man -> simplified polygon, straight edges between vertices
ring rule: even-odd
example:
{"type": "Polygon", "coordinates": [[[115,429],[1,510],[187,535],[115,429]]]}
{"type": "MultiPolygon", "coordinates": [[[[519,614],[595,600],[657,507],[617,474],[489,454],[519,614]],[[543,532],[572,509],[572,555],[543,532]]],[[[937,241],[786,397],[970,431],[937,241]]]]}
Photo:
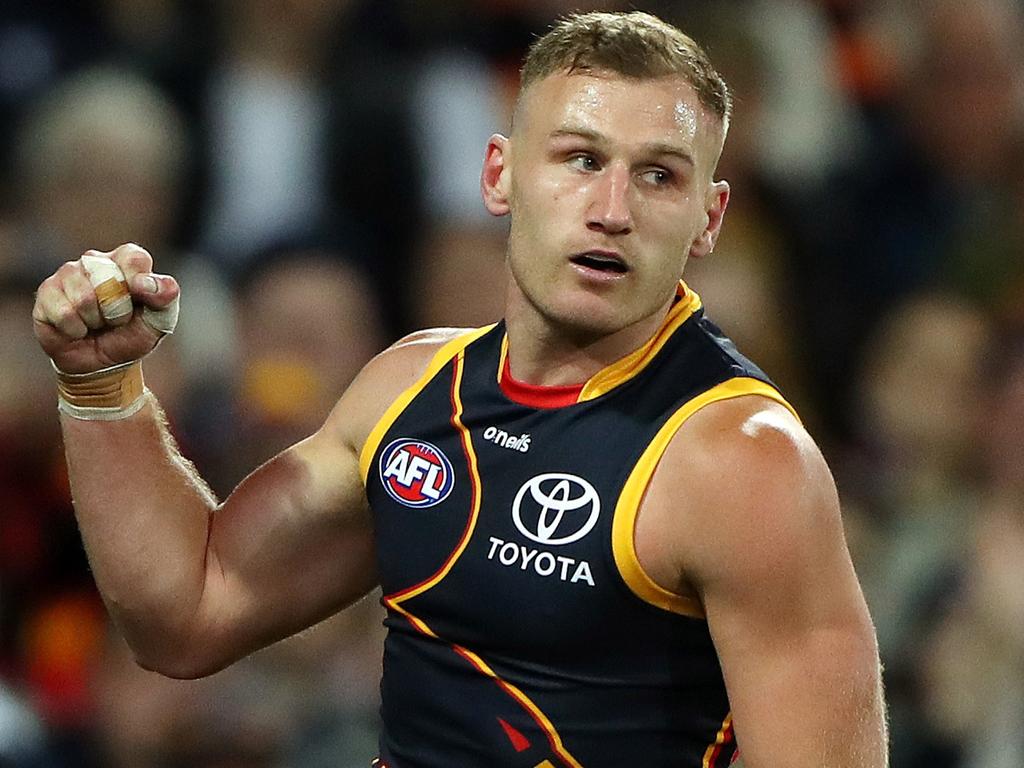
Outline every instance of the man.
{"type": "Polygon", "coordinates": [[[487,329],[415,333],[370,361],[318,431],[255,471],[222,503],[217,502],[168,438],[155,401],[143,391],[139,362],[170,327],[177,289],[172,277],[153,274],[150,255],[134,244],[65,264],[41,286],[34,315],[38,337],[57,367],[67,455],[82,534],[103,596],[142,665],[179,678],[204,675],[338,611],[381,583],[388,612],[380,765],[395,766],[725,766],[742,750],[747,768],[879,768],[886,764],[886,734],[873,629],[844,542],[834,484],[818,451],[774,386],[704,318],[699,298],[679,281],[686,260],[712,251],[728,201],[729,185],[712,179],[728,122],[728,91],[700,48],[681,32],[646,14],[592,14],[568,18],[535,44],[527,59],[511,137],[491,137],[482,174],[483,201],[491,214],[511,216],[505,321],[487,329]],[[122,271],[136,309],[117,297],[114,264],[122,271]]]}

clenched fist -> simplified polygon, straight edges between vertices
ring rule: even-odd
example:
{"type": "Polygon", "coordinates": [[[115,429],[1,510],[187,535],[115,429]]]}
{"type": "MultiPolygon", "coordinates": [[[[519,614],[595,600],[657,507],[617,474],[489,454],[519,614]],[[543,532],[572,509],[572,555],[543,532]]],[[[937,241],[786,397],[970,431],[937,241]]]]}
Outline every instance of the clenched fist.
{"type": "Polygon", "coordinates": [[[89,251],[78,260],[65,263],[39,286],[33,311],[34,332],[41,346],[60,371],[72,374],[84,374],[140,359],[150,352],[164,335],[172,331],[176,320],[179,286],[173,277],[152,273],[153,259],[146,250],[135,244],[125,244],[110,252],[89,251]]]}

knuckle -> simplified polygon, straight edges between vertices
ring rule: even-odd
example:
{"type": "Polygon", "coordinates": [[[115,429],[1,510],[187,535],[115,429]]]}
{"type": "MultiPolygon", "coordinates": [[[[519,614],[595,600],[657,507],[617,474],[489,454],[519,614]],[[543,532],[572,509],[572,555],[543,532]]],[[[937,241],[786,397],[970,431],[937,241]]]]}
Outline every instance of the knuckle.
{"type": "Polygon", "coordinates": [[[79,315],[70,304],[66,304],[59,307],[52,313],[54,324],[63,329],[67,330],[77,327],[81,322],[79,315]]]}
{"type": "Polygon", "coordinates": [[[59,285],[60,280],[56,272],[42,281],[39,286],[36,293],[37,300],[41,300],[46,298],[49,295],[60,290],[59,285]]]}
{"type": "Polygon", "coordinates": [[[72,311],[79,315],[87,313],[96,307],[96,303],[95,296],[89,293],[81,292],[69,297],[70,306],[72,311]]]}
{"type": "Polygon", "coordinates": [[[113,252],[114,260],[120,264],[131,268],[138,271],[150,271],[153,261],[151,254],[145,249],[134,243],[127,243],[120,246],[113,252]]]}

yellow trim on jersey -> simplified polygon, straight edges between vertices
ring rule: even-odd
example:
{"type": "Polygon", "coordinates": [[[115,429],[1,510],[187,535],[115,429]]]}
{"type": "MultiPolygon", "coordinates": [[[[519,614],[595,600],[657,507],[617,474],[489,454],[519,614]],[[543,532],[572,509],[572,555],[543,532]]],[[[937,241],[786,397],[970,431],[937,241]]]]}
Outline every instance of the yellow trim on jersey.
{"type": "Polygon", "coordinates": [[[502,338],[496,375],[496,379],[500,389],[504,369],[508,353],[508,348],[509,344],[507,331],[502,338]]]}
{"type": "MultiPolygon", "coordinates": [[[[461,387],[465,349],[457,353],[452,389],[453,407],[452,421],[460,434],[467,459],[467,466],[472,486],[472,505],[468,522],[460,540],[439,570],[427,580],[412,588],[388,597],[388,602],[397,608],[398,604],[424,593],[440,582],[450,571],[465,549],[475,529],[481,504],[482,486],[478,470],[477,458],[472,445],[471,435],[462,422],[463,405],[461,399],[461,387]]],[[[410,619],[415,617],[403,611],[410,619]]]]}
{"type": "Polygon", "coordinates": [[[712,762],[717,756],[720,749],[724,743],[726,736],[732,725],[732,716],[730,711],[726,716],[714,742],[708,746],[702,761],[702,768],[713,768],[712,762]]]}
{"type": "Polygon", "coordinates": [[[479,670],[487,676],[493,679],[507,692],[526,709],[528,710],[547,735],[552,746],[557,755],[573,768],[582,768],[581,764],[567,751],[556,729],[548,718],[520,689],[497,675],[484,660],[476,654],[461,646],[453,646],[458,652],[466,658],[479,670]]]}
{"type": "Polygon", "coordinates": [[[402,615],[419,631],[435,639],[440,639],[427,624],[409,612],[399,604],[397,600],[384,597],[383,601],[386,605],[402,615]]]}
{"type": "Polygon", "coordinates": [[[638,598],[665,610],[698,618],[704,618],[704,611],[698,600],[668,591],[654,581],[644,570],[637,556],[634,539],[636,522],[641,504],[655,470],[672,438],[687,419],[703,407],[712,403],[747,395],[759,395],[779,402],[796,415],[794,410],[774,387],[757,379],[738,377],[721,383],[692,399],[677,410],[660,429],[637,462],[625,484],[617,502],[613,518],[612,539],[614,559],[623,579],[638,598]]]}
{"type": "Polygon", "coordinates": [[[385,434],[397,418],[438,372],[471,343],[493,329],[493,325],[471,330],[444,344],[433,357],[421,377],[412,385],[400,394],[387,409],[370,432],[360,453],[360,472],[365,487],[372,458],[385,434]]]}
{"type": "MultiPolygon", "coordinates": [[[[473,502],[468,523],[460,541],[439,570],[432,576],[417,586],[394,595],[384,597],[383,603],[402,615],[420,632],[436,639],[442,639],[423,621],[404,608],[401,603],[410,600],[434,587],[446,577],[465,550],[472,536],[479,517],[482,492],[482,485],[479,474],[477,457],[473,448],[471,434],[462,422],[463,404],[461,398],[461,388],[465,349],[463,348],[455,356],[454,382],[452,386],[453,406],[452,422],[460,433],[467,458],[468,468],[473,488],[473,502]]],[[[554,726],[543,712],[517,687],[499,677],[483,659],[465,647],[453,644],[452,648],[486,676],[492,679],[524,708],[528,711],[545,733],[557,754],[572,768],[582,768],[581,764],[566,750],[554,726]]]]}
{"type": "Polygon", "coordinates": [[[681,298],[673,304],[660,328],[643,346],[597,373],[587,381],[579,395],[577,402],[583,402],[594,399],[608,392],[640,374],[654,358],[677,329],[701,307],[700,297],[681,280],[676,294],[681,298]]]}

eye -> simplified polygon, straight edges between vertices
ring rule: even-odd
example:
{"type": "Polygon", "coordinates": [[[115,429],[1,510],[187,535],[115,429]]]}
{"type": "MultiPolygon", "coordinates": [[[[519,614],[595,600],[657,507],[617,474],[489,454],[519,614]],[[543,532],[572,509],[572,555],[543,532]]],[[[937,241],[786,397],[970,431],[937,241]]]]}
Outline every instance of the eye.
{"type": "Polygon", "coordinates": [[[645,171],[641,174],[641,179],[645,182],[653,186],[665,186],[671,183],[674,179],[673,174],[668,170],[661,168],[652,168],[645,171]]]}
{"type": "Polygon", "coordinates": [[[567,159],[568,164],[578,170],[588,172],[592,172],[600,169],[600,164],[594,156],[586,153],[577,153],[569,156],[567,159]]]}

